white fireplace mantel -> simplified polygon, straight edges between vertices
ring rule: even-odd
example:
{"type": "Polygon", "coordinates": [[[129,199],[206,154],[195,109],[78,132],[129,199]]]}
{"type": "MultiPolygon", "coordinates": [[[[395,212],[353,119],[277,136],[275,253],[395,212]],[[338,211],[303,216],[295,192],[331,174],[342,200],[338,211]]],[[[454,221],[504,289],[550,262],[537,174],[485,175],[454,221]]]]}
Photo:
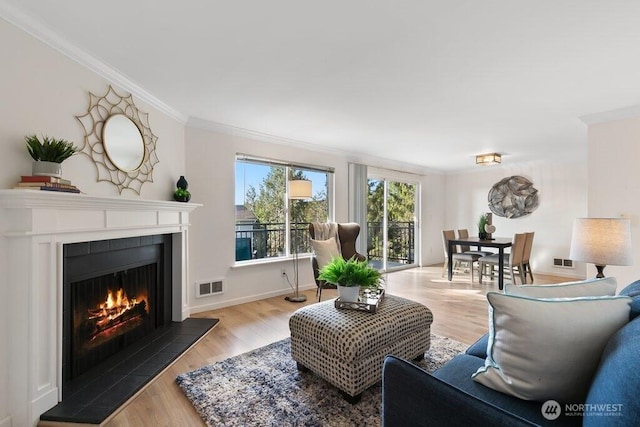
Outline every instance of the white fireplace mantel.
{"type": "Polygon", "coordinates": [[[172,254],[173,282],[172,320],[181,321],[189,316],[188,297],[188,239],[189,213],[201,205],[167,201],[91,196],[79,194],[30,190],[0,190],[0,270],[2,274],[0,285],[0,340],[2,347],[0,358],[0,394],[8,400],[0,408],[0,425],[31,426],[36,424],[41,414],[57,404],[62,395],[62,354],[62,245],[69,243],[160,234],[172,234],[172,254]]]}

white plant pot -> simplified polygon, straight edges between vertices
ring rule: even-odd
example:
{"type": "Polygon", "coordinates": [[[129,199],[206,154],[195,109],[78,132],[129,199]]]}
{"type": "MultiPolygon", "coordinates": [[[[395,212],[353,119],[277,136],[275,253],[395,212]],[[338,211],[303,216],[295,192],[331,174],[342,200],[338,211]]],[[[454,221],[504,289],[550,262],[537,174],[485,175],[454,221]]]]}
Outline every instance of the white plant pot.
{"type": "Polygon", "coordinates": [[[349,287],[343,286],[338,285],[338,294],[341,300],[351,302],[357,302],[360,290],[360,286],[353,286],[349,287]]]}
{"type": "Polygon", "coordinates": [[[32,164],[32,175],[40,176],[44,176],[61,177],[61,163],[50,162],[46,161],[34,161],[32,164]]]}

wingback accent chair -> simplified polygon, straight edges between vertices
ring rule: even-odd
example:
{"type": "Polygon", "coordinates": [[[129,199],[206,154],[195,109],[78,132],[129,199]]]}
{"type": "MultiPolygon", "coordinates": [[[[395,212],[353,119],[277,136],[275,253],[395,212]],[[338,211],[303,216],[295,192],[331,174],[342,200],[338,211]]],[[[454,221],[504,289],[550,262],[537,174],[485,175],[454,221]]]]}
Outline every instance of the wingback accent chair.
{"type": "MultiPolygon", "coordinates": [[[[358,253],[356,249],[356,241],[360,231],[360,225],[356,223],[338,223],[338,238],[340,245],[342,257],[346,260],[353,258],[363,262],[366,258],[364,255],[358,253]]],[[[321,301],[322,288],[335,288],[335,286],[327,283],[318,279],[319,271],[318,261],[315,255],[312,258],[312,264],[314,277],[317,287],[317,291],[318,301],[321,301]]],[[[309,232],[312,239],[315,239],[315,230],[313,224],[309,224],[309,232]]]]}

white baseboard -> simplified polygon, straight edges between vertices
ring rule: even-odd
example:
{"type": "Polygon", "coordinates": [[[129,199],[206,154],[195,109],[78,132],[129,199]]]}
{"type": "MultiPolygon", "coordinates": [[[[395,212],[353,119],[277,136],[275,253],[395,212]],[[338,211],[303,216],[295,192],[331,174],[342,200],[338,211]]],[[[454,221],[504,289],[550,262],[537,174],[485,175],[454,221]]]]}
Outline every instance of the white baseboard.
{"type": "MultiPolygon", "coordinates": [[[[190,310],[191,314],[203,312],[226,307],[260,300],[283,295],[289,295],[293,293],[291,290],[279,290],[264,293],[251,295],[239,298],[232,299],[195,306],[192,306],[190,310]]],[[[302,286],[298,287],[300,291],[309,290],[315,290],[316,286],[312,284],[310,285],[302,286]]]]}

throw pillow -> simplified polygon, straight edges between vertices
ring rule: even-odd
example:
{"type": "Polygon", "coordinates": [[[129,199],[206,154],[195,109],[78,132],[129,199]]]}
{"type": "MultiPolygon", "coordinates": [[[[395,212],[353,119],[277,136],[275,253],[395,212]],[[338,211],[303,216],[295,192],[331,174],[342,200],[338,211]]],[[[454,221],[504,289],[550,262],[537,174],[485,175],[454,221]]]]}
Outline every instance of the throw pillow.
{"type": "Polygon", "coordinates": [[[472,377],[476,381],[495,390],[526,400],[545,401],[550,399],[567,402],[583,402],[602,353],[610,337],[629,321],[630,297],[601,297],[566,299],[534,299],[491,292],[486,295],[489,303],[489,341],[485,366],[480,368],[472,377]]]}
{"type": "Polygon", "coordinates": [[[330,238],[325,240],[317,240],[311,239],[311,243],[318,263],[318,268],[321,268],[328,264],[333,258],[341,257],[341,254],[338,248],[335,237],[330,238]]]}
{"type": "Polygon", "coordinates": [[[616,294],[617,282],[614,277],[606,277],[604,278],[562,283],[550,285],[513,285],[509,284],[505,285],[505,294],[534,298],[569,298],[599,296],[612,296],[616,294]]]}

